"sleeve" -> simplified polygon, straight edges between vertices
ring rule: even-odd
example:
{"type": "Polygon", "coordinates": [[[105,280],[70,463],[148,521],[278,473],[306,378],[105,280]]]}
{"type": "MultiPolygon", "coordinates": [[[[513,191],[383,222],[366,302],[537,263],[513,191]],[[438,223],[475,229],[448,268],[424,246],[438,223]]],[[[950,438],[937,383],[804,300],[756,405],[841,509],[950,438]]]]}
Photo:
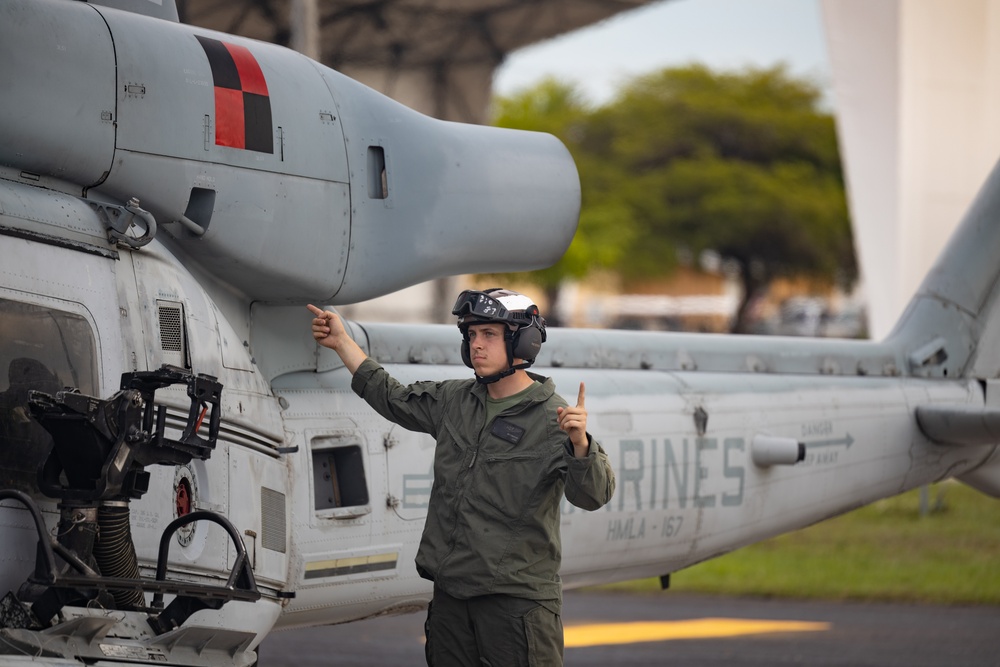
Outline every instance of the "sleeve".
{"type": "Polygon", "coordinates": [[[352,379],[352,389],[383,417],[409,430],[428,433],[436,438],[442,404],[443,382],[420,382],[409,385],[404,385],[391,376],[380,364],[368,358],[357,369],[352,379]]]}
{"type": "Polygon", "coordinates": [[[589,450],[587,457],[577,458],[572,455],[571,449],[564,453],[568,470],[565,485],[565,496],[570,503],[585,510],[596,510],[608,503],[613,495],[615,488],[615,477],[607,455],[597,441],[588,432],[589,450]]]}

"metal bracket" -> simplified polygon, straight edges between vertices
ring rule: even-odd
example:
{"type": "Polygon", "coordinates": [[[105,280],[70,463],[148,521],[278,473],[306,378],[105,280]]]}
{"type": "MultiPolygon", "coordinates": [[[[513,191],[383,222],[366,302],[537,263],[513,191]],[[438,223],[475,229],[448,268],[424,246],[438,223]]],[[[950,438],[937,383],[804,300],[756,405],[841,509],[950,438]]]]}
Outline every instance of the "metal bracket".
{"type": "Polygon", "coordinates": [[[151,213],[139,207],[139,199],[133,198],[124,206],[120,206],[104,203],[85,200],[95,211],[104,225],[107,229],[109,242],[122,244],[134,248],[138,248],[147,244],[155,237],[157,230],[157,224],[151,213]],[[137,223],[144,228],[144,233],[139,236],[128,235],[128,231],[137,223]]]}

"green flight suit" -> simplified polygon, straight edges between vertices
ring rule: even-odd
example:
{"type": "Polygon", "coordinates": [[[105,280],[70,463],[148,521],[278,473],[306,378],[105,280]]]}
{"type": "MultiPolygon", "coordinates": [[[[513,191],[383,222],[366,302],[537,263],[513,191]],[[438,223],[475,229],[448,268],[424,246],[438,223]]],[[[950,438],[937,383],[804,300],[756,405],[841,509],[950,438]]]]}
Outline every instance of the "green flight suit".
{"type": "Polygon", "coordinates": [[[473,379],[419,382],[406,386],[393,379],[377,362],[367,358],[353,375],[352,388],[384,417],[408,429],[428,433],[436,439],[433,482],[426,521],[416,559],[417,571],[451,597],[463,600],[497,594],[536,601],[558,616],[561,610],[561,585],[558,573],[561,561],[560,504],[563,497],[584,510],[597,510],[611,499],[615,485],[613,471],[601,446],[588,435],[591,443],[587,457],[575,458],[567,434],[559,429],[556,408],[568,405],[556,392],[552,380],[529,373],[536,382],[519,404],[504,410],[486,425],[487,388],[473,379]]]}

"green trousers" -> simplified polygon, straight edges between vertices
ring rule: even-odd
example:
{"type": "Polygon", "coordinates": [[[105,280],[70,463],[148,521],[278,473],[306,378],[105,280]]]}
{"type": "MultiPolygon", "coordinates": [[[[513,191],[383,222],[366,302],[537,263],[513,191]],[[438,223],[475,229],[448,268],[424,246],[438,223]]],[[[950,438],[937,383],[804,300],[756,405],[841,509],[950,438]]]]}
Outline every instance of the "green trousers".
{"type": "Polygon", "coordinates": [[[563,663],[563,630],[560,616],[550,611],[536,601],[501,595],[482,596],[464,600],[452,597],[435,587],[425,624],[427,665],[434,667],[561,667],[563,663]]]}

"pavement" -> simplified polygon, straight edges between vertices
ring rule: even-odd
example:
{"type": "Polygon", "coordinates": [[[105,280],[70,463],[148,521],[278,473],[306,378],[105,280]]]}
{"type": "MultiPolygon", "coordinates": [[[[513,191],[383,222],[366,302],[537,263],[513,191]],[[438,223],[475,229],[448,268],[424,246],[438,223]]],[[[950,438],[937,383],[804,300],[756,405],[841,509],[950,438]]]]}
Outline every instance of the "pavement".
{"type": "MultiPolygon", "coordinates": [[[[635,594],[569,590],[564,596],[565,660],[566,667],[613,666],[755,667],[793,665],[828,667],[1000,667],[1000,606],[954,606],[736,598],[675,593],[635,594]]],[[[368,666],[424,666],[423,652],[423,613],[375,618],[343,625],[291,630],[271,634],[259,648],[259,667],[368,666]]]]}

